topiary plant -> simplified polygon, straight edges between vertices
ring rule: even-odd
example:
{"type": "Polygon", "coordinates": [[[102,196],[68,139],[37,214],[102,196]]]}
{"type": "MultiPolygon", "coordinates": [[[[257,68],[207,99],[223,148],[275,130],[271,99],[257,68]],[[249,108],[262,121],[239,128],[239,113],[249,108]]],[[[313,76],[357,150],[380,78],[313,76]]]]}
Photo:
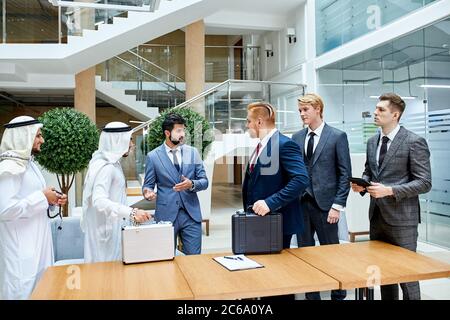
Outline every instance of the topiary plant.
{"type": "MultiPolygon", "coordinates": [[[[38,163],[48,171],[56,174],[60,188],[63,193],[68,194],[74,180],[75,174],[81,171],[87,167],[94,151],[98,149],[99,133],[95,125],[85,114],[70,108],[57,108],[44,113],[39,119],[43,124],[42,131],[45,141],[37,158],[38,163]]],[[[64,208],[64,216],[68,216],[68,204],[64,208]]]]}
{"type": "Polygon", "coordinates": [[[149,125],[147,140],[148,150],[152,150],[162,144],[165,140],[165,136],[162,130],[162,124],[167,114],[171,113],[175,113],[183,117],[186,122],[186,144],[194,146],[202,150],[198,150],[204,159],[206,156],[206,149],[213,139],[213,135],[207,133],[210,129],[210,125],[203,116],[189,108],[172,108],[164,111],[149,125]]]}

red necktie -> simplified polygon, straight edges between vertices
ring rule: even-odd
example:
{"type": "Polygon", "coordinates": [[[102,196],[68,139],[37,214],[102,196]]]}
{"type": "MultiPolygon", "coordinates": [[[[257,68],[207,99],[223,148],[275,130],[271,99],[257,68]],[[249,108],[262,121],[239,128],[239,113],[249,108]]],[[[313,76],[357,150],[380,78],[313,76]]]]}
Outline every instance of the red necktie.
{"type": "Polygon", "coordinates": [[[258,143],[257,147],[256,148],[256,152],[255,150],[254,156],[250,165],[250,172],[253,172],[258,156],[261,145],[261,143],[258,143]]]}

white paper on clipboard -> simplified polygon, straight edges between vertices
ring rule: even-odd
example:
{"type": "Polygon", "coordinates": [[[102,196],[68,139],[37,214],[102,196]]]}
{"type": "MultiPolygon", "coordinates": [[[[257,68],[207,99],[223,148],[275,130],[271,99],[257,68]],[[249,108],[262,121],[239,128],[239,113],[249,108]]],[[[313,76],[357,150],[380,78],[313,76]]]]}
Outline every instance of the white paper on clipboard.
{"type": "Polygon", "coordinates": [[[259,268],[265,267],[264,266],[253,260],[241,254],[242,255],[235,255],[215,257],[213,259],[227,269],[231,271],[243,270],[259,268]]]}

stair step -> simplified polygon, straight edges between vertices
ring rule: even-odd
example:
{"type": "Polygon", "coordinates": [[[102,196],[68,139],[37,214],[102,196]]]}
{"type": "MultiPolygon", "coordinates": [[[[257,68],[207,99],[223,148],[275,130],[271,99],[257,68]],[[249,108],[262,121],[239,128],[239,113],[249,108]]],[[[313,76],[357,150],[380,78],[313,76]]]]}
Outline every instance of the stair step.
{"type": "Polygon", "coordinates": [[[85,29],[84,28],[82,32],[83,34],[83,38],[91,37],[98,34],[99,33],[95,30],[85,29]]]}
{"type": "Polygon", "coordinates": [[[123,23],[127,23],[126,22],[128,19],[129,18],[119,17],[113,17],[113,24],[116,25],[123,23]]]}
{"type": "Polygon", "coordinates": [[[67,44],[72,45],[76,45],[82,42],[83,41],[83,37],[81,36],[71,36],[69,35],[67,39],[67,44]]]}
{"type": "Polygon", "coordinates": [[[104,31],[110,29],[112,26],[112,24],[108,24],[104,23],[103,24],[99,24],[97,28],[97,31],[104,31]]]}

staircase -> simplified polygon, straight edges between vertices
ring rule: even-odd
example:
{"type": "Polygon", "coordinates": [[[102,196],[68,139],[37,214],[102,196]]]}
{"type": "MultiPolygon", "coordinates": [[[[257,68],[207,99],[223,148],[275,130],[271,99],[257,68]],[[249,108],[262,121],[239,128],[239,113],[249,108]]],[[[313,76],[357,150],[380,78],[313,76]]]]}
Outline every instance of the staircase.
{"type": "Polygon", "coordinates": [[[69,36],[66,44],[0,44],[0,62],[14,64],[19,69],[25,70],[29,73],[50,74],[75,74],[100,63],[141,44],[173,31],[184,27],[213,13],[221,8],[221,2],[217,0],[177,0],[169,1],[165,0],[160,2],[158,10],[154,12],[141,12],[129,11],[127,18],[114,16],[112,24],[100,24],[97,30],[83,30],[82,36],[69,36]]]}
{"type": "Polygon", "coordinates": [[[114,88],[112,82],[102,81],[100,76],[95,77],[96,92],[98,97],[114,106],[123,111],[135,117],[140,120],[147,121],[145,120],[153,119],[159,115],[158,108],[151,107],[147,107],[147,101],[137,101],[135,95],[126,94],[124,90],[116,88],[114,88]]]}
{"type": "Polygon", "coordinates": [[[126,112],[135,116],[141,120],[145,121],[158,115],[158,111],[169,107],[173,107],[185,101],[184,80],[166,70],[136,53],[136,49],[132,49],[101,64],[97,70],[100,75],[96,79],[96,87],[100,98],[126,112]]]}

